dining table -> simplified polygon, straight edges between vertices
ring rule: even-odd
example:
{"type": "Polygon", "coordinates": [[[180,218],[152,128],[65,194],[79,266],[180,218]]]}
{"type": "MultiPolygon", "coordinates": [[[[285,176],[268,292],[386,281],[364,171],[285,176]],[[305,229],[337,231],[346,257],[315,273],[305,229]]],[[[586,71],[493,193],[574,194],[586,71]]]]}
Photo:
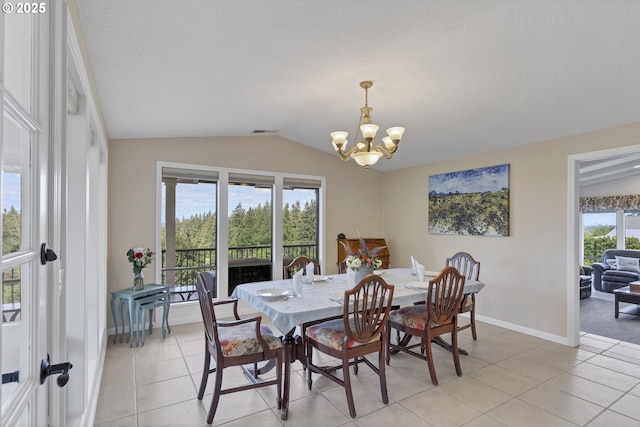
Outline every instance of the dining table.
{"type": "MultiPolygon", "coordinates": [[[[301,295],[293,297],[293,279],[265,281],[241,284],[235,287],[231,297],[244,301],[269,318],[282,335],[284,350],[284,378],[281,419],[286,420],[288,416],[288,409],[290,385],[290,365],[297,360],[304,364],[307,360],[298,327],[324,319],[343,315],[344,292],[356,284],[350,284],[347,273],[335,275],[314,275],[313,280],[303,285],[301,295]]],[[[427,300],[428,281],[440,273],[437,271],[425,271],[424,279],[420,282],[417,276],[412,274],[410,268],[394,268],[374,271],[389,284],[394,285],[393,306],[408,305],[427,300]]],[[[466,279],[464,294],[478,293],[484,287],[484,283],[466,279]]],[[[252,373],[255,377],[271,367],[264,367],[252,373]]]]}

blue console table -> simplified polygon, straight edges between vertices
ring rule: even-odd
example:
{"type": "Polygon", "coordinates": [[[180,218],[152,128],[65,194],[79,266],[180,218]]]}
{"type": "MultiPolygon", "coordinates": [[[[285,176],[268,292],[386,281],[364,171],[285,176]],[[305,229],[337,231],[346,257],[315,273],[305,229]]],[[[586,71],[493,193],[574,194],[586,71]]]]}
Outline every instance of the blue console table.
{"type": "MultiPolygon", "coordinates": [[[[155,294],[165,294],[166,301],[170,302],[169,285],[150,284],[145,286],[142,290],[136,291],[131,287],[111,292],[111,310],[114,322],[115,329],[115,333],[113,341],[115,345],[119,332],[115,306],[116,299],[120,299],[119,309],[120,313],[120,320],[122,324],[122,335],[120,335],[120,342],[122,342],[124,337],[124,315],[123,306],[126,302],[128,306],[129,342],[133,348],[133,331],[134,333],[133,323],[136,318],[134,311],[136,305],[134,302],[138,299],[151,296],[155,294]]],[[[168,308],[169,304],[166,304],[164,316],[168,316],[168,308]]],[[[137,332],[137,324],[136,329],[137,332]]]]}

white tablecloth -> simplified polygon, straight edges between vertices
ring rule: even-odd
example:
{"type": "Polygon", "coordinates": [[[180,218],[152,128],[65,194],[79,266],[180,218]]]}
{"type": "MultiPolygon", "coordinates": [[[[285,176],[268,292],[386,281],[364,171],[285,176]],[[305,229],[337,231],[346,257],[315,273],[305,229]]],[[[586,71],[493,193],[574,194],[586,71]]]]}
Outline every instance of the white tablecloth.
{"type": "MultiPolygon", "coordinates": [[[[327,280],[304,284],[301,297],[279,298],[265,298],[255,292],[267,288],[292,289],[292,279],[249,283],[236,286],[231,297],[245,301],[270,318],[275,326],[284,334],[304,323],[342,314],[342,301],[345,290],[349,289],[346,274],[330,275],[327,280]]],[[[418,282],[416,276],[412,276],[409,269],[403,268],[383,270],[381,276],[387,283],[395,286],[394,291],[393,304],[400,305],[406,305],[426,299],[426,289],[428,282],[433,276],[425,276],[425,282],[418,282]],[[423,286],[425,290],[415,289],[423,286]]],[[[477,293],[485,286],[482,282],[467,280],[465,284],[465,293],[477,293]]]]}

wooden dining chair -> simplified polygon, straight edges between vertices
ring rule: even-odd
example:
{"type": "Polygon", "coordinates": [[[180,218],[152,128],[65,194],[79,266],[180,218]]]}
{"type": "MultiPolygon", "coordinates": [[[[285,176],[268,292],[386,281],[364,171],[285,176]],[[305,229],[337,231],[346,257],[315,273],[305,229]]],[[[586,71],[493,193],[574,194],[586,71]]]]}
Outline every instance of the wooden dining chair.
{"type": "Polygon", "coordinates": [[[321,274],[321,269],[319,264],[313,262],[313,260],[305,256],[299,256],[291,261],[291,263],[283,267],[283,279],[291,279],[296,271],[301,269],[305,270],[307,263],[314,263],[314,274],[319,275],[321,274]]]}
{"type": "Polygon", "coordinates": [[[401,351],[427,361],[432,383],[438,385],[435,369],[431,344],[434,339],[441,339],[442,335],[451,334],[451,350],[457,375],[462,376],[457,343],[457,316],[463,296],[465,277],[452,266],[444,268],[434,279],[429,281],[426,303],[404,307],[390,312],[387,330],[387,364],[390,364],[390,355],[401,351]],[[391,343],[391,329],[404,333],[403,339],[396,343],[391,343]],[[412,336],[420,337],[420,342],[412,344],[410,340],[412,336]],[[421,352],[411,350],[420,347],[421,352]]]}
{"type": "Polygon", "coordinates": [[[383,403],[388,404],[388,397],[385,372],[385,352],[387,335],[385,331],[394,289],[394,285],[388,285],[379,275],[369,275],[364,278],[352,289],[345,291],[343,303],[343,316],[307,326],[305,338],[307,361],[306,365],[309,390],[312,386],[312,372],[318,373],[344,387],[351,417],[355,418],[356,414],[351,385],[349,367],[354,365],[354,369],[361,363],[365,363],[378,375],[383,403]],[[341,360],[340,365],[328,366],[320,366],[313,364],[312,355],[314,349],[341,360]],[[378,352],[378,367],[363,356],[378,352]],[[332,373],[342,368],[343,380],[332,373]]]}
{"type": "Polygon", "coordinates": [[[337,261],[338,271],[339,274],[343,274],[347,272],[346,258],[345,260],[338,262],[337,261]]]}
{"type": "Polygon", "coordinates": [[[281,410],[283,348],[280,338],[276,337],[268,327],[261,325],[261,316],[240,319],[237,312],[237,300],[229,300],[213,302],[210,291],[206,287],[202,273],[198,273],[196,280],[196,285],[204,326],[205,344],[204,367],[197,400],[203,400],[209,374],[215,372],[215,386],[207,419],[208,424],[212,423],[218,406],[220,395],[261,387],[277,385],[277,406],[281,410]],[[226,367],[253,364],[255,373],[257,363],[275,359],[276,377],[271,380],[261,380],[257,377],[255,382],[244,385],[222,389],[223,372],[226,367]],[[233,304],[234,320],[228,321],[216,320],[215,307],[224,304],[233,304]],[[212,356],[215,362],[215,367],[211,368],[210,363],[212,356]]]}
{"type": "MultiPolygon", "coordinates": [[[[468,252],[459,252],[446,259],[446,266],[452,266],[454,267],[469,280],[479,281],[480,262],[476,261],[468,252]]],[[[475,314],[476,298],[475,293],[465,295],[461,303],[461,313],[470,313],[470,322],[458,327],[458,331],[471,328],[473,340],[477,340],[475,314]]]]}

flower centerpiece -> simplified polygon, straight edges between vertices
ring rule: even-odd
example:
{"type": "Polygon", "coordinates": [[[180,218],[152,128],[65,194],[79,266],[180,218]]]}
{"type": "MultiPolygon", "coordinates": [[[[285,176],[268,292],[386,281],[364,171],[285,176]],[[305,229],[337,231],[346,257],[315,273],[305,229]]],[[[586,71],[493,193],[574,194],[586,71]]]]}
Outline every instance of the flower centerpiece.
{"type": "Polygon", "coordinates": [[[144,279],[142,271],[144,269],[152,262],[154,253],[148,248],[133,247],[128,250],[127,255],[129,262],[131,262],[133,266],[134,280],[134,290],[140,290],[144,288],[144,279]]]}
{"type": "Polygon", "coordinates": [[[372,274],[374,269],[378,268],[382,265],[382,261],[377,256],[380,251],[387,246],[380,246],[369,250],[366,240],[362,238],[359,238],[359,247],[357,252],[354,252],[348,245],[343,242],[339,242],[343,245],[347,255],[345,259],[346,266],[356,272],[356,283],[368,274],[372,274]]]}

